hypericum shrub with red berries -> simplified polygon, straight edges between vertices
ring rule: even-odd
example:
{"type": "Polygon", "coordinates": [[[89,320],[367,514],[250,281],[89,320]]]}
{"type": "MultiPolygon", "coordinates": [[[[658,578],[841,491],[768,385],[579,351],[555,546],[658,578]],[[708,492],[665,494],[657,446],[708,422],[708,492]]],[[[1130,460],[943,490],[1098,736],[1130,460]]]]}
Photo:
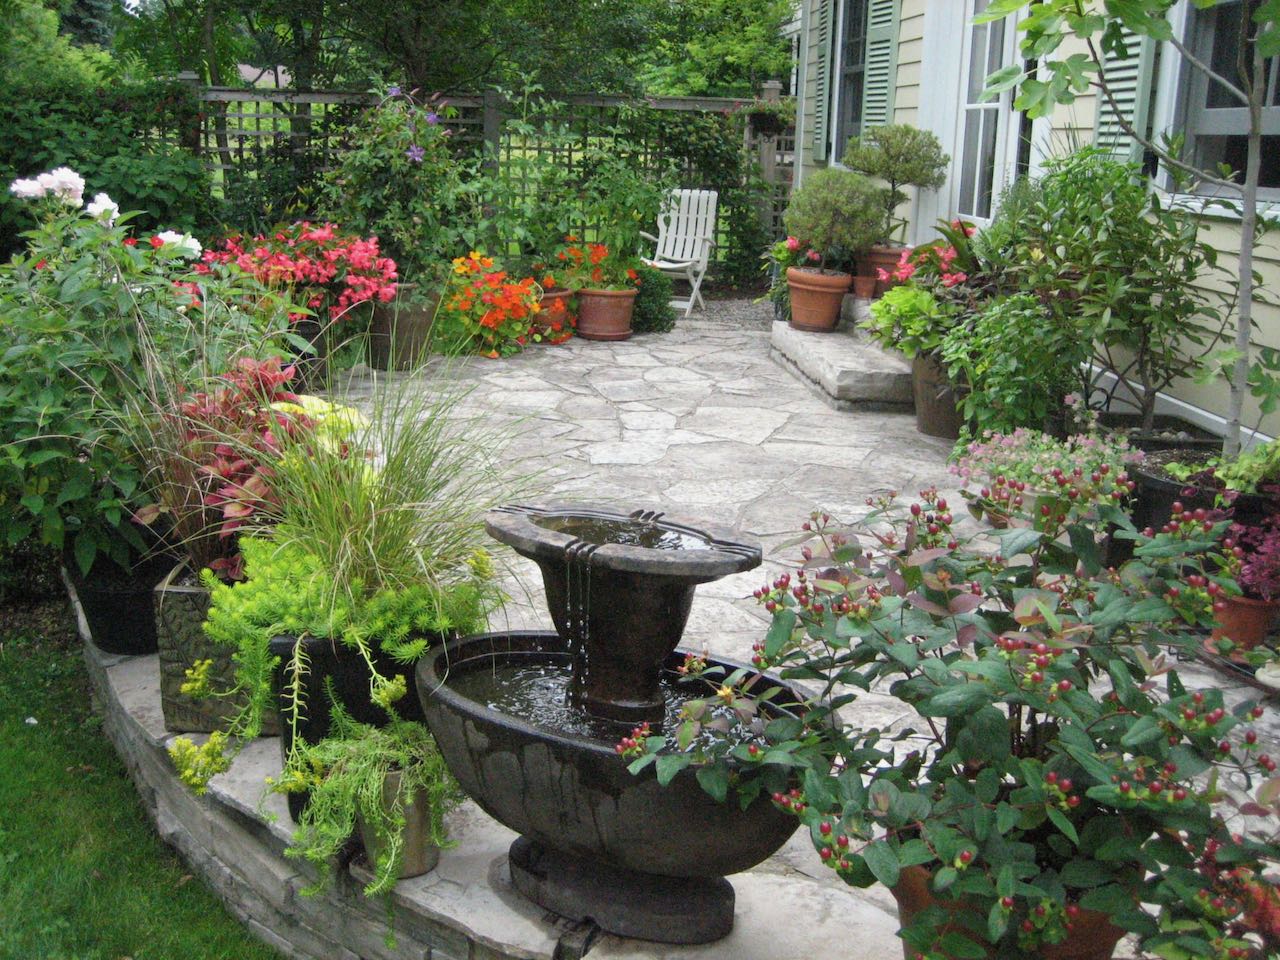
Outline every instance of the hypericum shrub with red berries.
{"type": "Polygon", "coordinates": [[[1218,565],[1226,521],[1180,512],[1161,532],[1135,533],[1134,557],[1118,569],[1103,567],[1097,552],[1099,517],[1128,486],[1115,463],[1003,480],[987,492],[1003,527],[969,534],[954,529],[949,505],[931,488],[903,507],[894,495],[868,501],[870,515],[851,527],[814,513],[795,542],[804,563],[754,592],[773,620],[748,669],[711,677],[707,704],[729,704],[742,728],[726,731],[722,715],[692,703],[676,730],[630,738],[621,751],[637,772],[652,763],[668,778],[690,765],[713,796],[733,786],[744,800],[764,793],[807,826],[819,859],[850,885],[897,884],[905,869],[925,868],[934,897],[961,909],[921,912],[901,934],[925,960],[972,956],[1029,956],[1068,937],[1083,918],[1099,914],[1138,937],[1143,949],[1167,957],[1262,957],[1274,944],[1277,909],[1268,872],[1280,862],[1280,836],[1233,833],[1226,821],[1233,805],[1252,816],[1280,810],[1280,782],[1253,726],[1264,708],[1252,703],[1230,710],[1220,690],[1188,691],[1173,668],[1175,651],[1194,648],[1213,621],[1213,599],[1236,586],[1218,565]],[[861,728],[856,697],[873,688],[910,708],[892,729],[861,728]],[[754,693],[765,669],[817,691],[795,704],[768,703],[754,693]],[[1254,799],[1239,805],[1221,784],[1248,787],[1265,780],[1254,799]],[[1234,879],[1196,862],[1197,851],[1213,849],[1234,879]]]}

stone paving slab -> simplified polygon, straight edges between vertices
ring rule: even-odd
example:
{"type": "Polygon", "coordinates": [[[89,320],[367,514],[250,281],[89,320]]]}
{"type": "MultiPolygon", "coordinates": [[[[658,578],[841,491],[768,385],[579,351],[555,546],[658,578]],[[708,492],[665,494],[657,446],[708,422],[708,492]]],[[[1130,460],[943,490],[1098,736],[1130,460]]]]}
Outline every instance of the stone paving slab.
{"type": "Polygon", "coordinates": [[[849,324],[842,324],[829,334],[800,331],[783,322],[773,322],[771,334],[771,356],[779,364],[815,390],[829,405],[841,410],[912,409],[911,365],[899,354],[886,351],[849,324]]]}

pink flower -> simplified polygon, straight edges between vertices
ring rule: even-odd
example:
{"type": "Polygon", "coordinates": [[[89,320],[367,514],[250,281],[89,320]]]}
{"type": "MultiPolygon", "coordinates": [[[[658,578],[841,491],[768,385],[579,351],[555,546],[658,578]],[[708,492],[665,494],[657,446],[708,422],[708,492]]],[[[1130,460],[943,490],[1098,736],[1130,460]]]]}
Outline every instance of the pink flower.
{"type": "Polygon", "coordinates": [[[882,282],[887,282],[892,278],[889,272],[882,268],[877,268],[876,272],[878,280],[882,282]]]}
{"type": "Polygon", "coordinates": [[[945,287],[950,288],[969,279],[964,272],[946,273],[944,272],[941,276],[942,283],[945,287]]]}
{"type": "Polygon", "coordinates": [[[788,236],[785,241],[787,249],[793,252],[799,251],[801,243],[797,237],[793,236],[788,236]]]}
{"type": "Polygon", "coordinates": [[[815,250],[809,250],[807,254],[808,259],[813,262],[818,262],[821,258],[820,254],[815,250]]]}

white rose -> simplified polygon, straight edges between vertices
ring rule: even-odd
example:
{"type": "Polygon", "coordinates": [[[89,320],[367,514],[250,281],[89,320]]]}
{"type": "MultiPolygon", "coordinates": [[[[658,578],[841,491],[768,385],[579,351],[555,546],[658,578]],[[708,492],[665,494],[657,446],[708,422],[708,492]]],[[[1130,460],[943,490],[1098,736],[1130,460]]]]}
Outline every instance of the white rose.
{"type": "Polygon", "coordinates": [[[114,222],[119,213],[119,206],[104,191],[95,195],[94,199],[85,206],[86,213],[93,218],[107,221],[109,224],[114,222]]]}
{"type": "Polygon", "coordinates": [[[39,199],[45,196],[46,191],[38,179],[15,179],[9,186],[10,192],[20,199],[39,199]]]}
{"type": "Polygon", "coordinates": [[[46,192],[53,195],[66,204],[77,207],[81,206],[85,187],[85,181],[79,174],[67,167],[59,167],[50,172],[40,174],[37,179],[46,192]]]}
{"type": "Polygon", "coordinates": [[[161,231],[156,236],[166,245],[172,244],[176,248],[178,253],[188,259],[194,259],[200,256],[202,249],[201,244],[190,235],[171,231],[161,231]]]}

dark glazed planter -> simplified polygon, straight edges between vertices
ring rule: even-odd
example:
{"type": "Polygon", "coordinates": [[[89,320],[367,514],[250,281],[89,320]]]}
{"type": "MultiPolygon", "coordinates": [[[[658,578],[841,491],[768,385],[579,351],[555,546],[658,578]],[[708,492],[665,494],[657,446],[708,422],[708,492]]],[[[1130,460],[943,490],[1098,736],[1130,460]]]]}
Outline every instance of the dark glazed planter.
{"type": "MultiPolygon", "coordinates": [[[[454,777],[488,814],[523,835],[511,848],[512,877],[519,891],[551,911],[580,920],[591,918],[604,929],[625,936],[679,943],[708,942],[728,934],[733,922],[733,890],[723,876],[748,869],[776,852],[795,830],[798,823],[761,796],[744,811],[733,798],[719,805],[701,788],[692,769],[683,770],[664,788],[651,773],[633,777],[614,749],[616,740],[569,733],[500,712],[457,692],[452,685],[474,672],[490,672],[503,664],[568,663],[572,657],[568,643],[552,632],[526,632],[465,637],[430,652],[418,665],[417,682],[429,726],[454,777]]],[[[674,653],[666,665],[677,666],[684,656],[674,653]]]]}
{"type": "Polygon", "coordinates": [[[918,432],[931,436],[947,439],[958,439],[963,420],[958,408],[956,390],[938,359],[932,354],[919,354],[912,359],[912,387],[918,432]]]}
{"type": "Polygon", "coordinates": [[[805,268],[789,267],[786,272],[791,304],[791,315],[790,324],[793,328],[807,332],[832,332],[838,324],[844,295],[849,289],[853,279],[851,274],[805,268]]]}
{"type": "Polygon", "coordinates": [[[85,577],[69,552],[64,560],[64,568],[88,627],[92,642],[103,652],[124,655],[142,655],[155,653],[157,649],[156,625],[152,593],[156,585],[173,566],[172,556],[160,555],[141,560],[127,572],[105,558],[100,558],[85,577]]]}
{"type": "Polygon", "coordinates": [[[558,633],[565,638],[580,638],[586,664],[582,704],[589,714],[626,723],[662,720],[664,706],[658,683],[662,666],[682,636],[697,585],[760,565],[761,547],[724,528],[644,510],[624,511],[569,503],[499,509],[485,515],[488,534],[540,565],[548,606],[558,633]],[[599,534],[633,523],[643,536],[686,538],[691,546],[680,549],[655,549],[640,543],[600,543],[599,534]]]}
{"type": "MultiPolygon", "coordinates": [[[[1030,960],[1034,957],[1040,960],[1109,960],[1125,932],[1111,923],[1108,915],[1093,910],[1082,910],[1072,922],[1073,928],[1062,943],[1045,945],[1037,953],[1024,955],[1030,960]]],[[[938,904],[931,890],[932,876],[923,866],[909,866],[902,869],[898,884],[890,889],[899,907],[899,918],[903,927],[907,926],[917,914],[938,904]]],[[[965,934],[976,946],[985,947],[990,946],[975,933],[960,924],[946,926],[944,930],[965,934]]],[[[918,955],[913,947],[904,942],[903,947],[904,960],[913,960],[918,955]]],[[[954,904],[944,903],[944,908],[956,912],[965,908],[963,903],[954,904]]],[[[984,956],[995,957],[994,952],[988,949],[984,956]]]]}
{"type": "MultiPolygon", "coordinates": [[[[300,640],[291,636],[277,636],[269,642],[270,655],[279,659],[273,678],[277,706],[282,759],[289,754],[295,735],[307,743],[314,744],[329,735],[331,729],[330,686],[334,697],[354,720],[380,727],[389,721],[387,713],[371,701],[368,666],[358,652],[340,642],[325,638],[307,637],[300,640]],[[307,669],[302,678],[302,698],[306,708],[294,727],[290,720],[286,692],[289,682],[289,663],[299,642],[303,647],[307,660],[307,669]]],[[[382,675],[392,677],[399,675],[406,679],[407,695],[394,705],[402,719],[422,722],[423,714],[413,681],[413,665],[400,664],[375,649],[372,659],[382,675]]],[[[307,801],[306,793],[288,793],[287,799],[290,812],[296,822],[307,801]]]]}
{"type": "Polygon", "coordinates": [[[420,365],[428,356],[431,338],[431,331],[440,298],[439,292],[432,293],[422,302],[410,305],[407,297],[416,290],[417,284],[400,284],[397,289],[397,298],[389,303],[378,303],[373,307],[369,338],[369,363],[372,368],[382,370],[407,370],[420,365]]]}
{"type": "MultiPolygon", "coordinates": [[[[223,728],[244,706],[245,698],[212,697],[196,699],[180,691],[186,680],[186,671],[197,661],[209,659],[212,663],[208,676],[214,691],[230,690],[235,684],[235,665],[230,647],[217,643],[206,636],[203,627],[210,604],[209,591],[199,583],[182,583],[190,578],[188,565],[180,562],[154,589],[155,623],[160,670],[161,704],[166,730],[177,732],[210,732],[223,728]]],[[[273,712],[263,716],[262,734],[268,736],[278,735],[277,717],[273,712]]]]}
{"type": "Polygon", "coordinates": [[[579,311],[577,334],[583,338],[591,340],[616,341],[629,339],[632,334],[631,324],[637,290],[582,289],[577,294],[579,311]]]}

